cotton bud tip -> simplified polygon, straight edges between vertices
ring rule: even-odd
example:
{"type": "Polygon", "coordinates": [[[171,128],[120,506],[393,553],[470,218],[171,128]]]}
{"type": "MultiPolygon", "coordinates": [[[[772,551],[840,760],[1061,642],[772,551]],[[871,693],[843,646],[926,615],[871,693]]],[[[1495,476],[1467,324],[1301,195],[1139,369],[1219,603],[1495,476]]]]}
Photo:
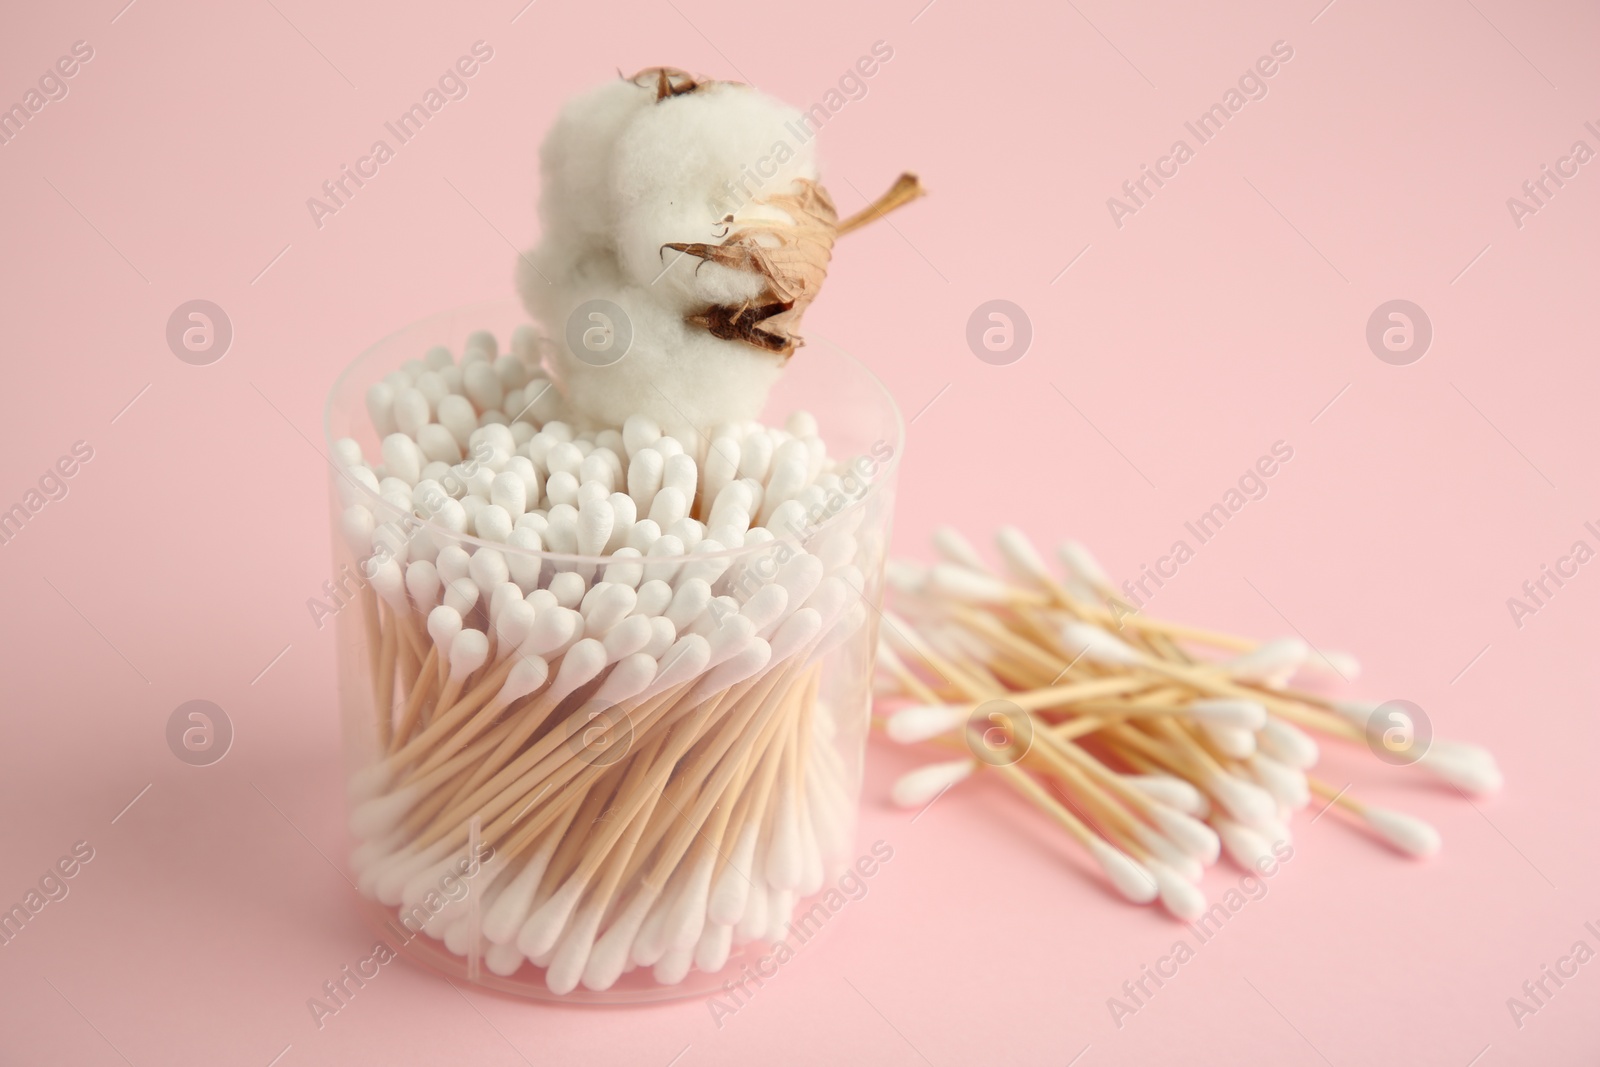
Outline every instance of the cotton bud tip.
{"type": "Polygon", "coordinates": [[[1203,719],[1200,724],[1202,730],[1220,753],[1234,759],[1245,759],[1256,753],[1256,736],[1252,731],[1235,726],[1218,724],[1203,719]]]}
{"type": "Polygon", "coordinates": [[[1503,784],[1503,777],[1492,756],[1487,750],[1473,745],[1435,740],[1420,761],[1422,766],[1441,780],[1475,796],[1497,792],[1503,784]]]}
{"type": "Polygon", "coordinates": [[[1301,667],[1306,661],[1311,652],[1305,642],[1295,637],[1281,637],[1264,642],[1255,649],[1236,658],[1226,668],[1238,679],[1270,683],[1285,679],[1301,667]]]}
{"type": "Polygon", "coordinates": [[[464,678],[483,665],[488,655],[488,639],[481,631],[473,629],[463,629],[452,642],[449,656],[450,670],[453,676],[464,678]]]}
{"type": "Polygon", "coordinates": [[[934,530],[932,537],[933,546],[944,558],[957,565],[978,572],[986,572],[988,568],[984,561],[965,537],[952,527],[942,526],[934,530]]]}
{"type": "Polygon", "coordinates": [[[1156,882],[1161,903],[1169,913],[1180,920],[1192,922],[1197,919],[1205,912],[1206,904],[1205,897],[1194,884],[1166,865],[1156,861],[1147,861],[1145,866],[1156,882]]]}
{"type": "Polygon", "coordinates": [[[1218,816],[1212,819],[1212,824],[1229,859],[1237,866],[1249,872],[1259,872],[1273,857],[1271,843],[1257,831],[1233,820],[1218,816]]]}
{"type": "Polygon", "coordinates": [[[918,565],[898,560],[891,559],[886,563],[885,576],[888,584],[895,592],[907,595],[918,595],[925,591],[928,580],[927,569],[918,565]]]}
{"type": "Polygon", "coordinates": [[[1315,766],[1320,754],[1317,742],[1309,735],[1300,729],[1278,718],[1269,718],[1259,733],[1258,740],[1260,747],[1266,754],[1291,767],[1303,770],[1315,766]]]}
{"type": "Polygon", "coordinates": [[[1387,809],[1367,807],[1362,814],[1368,825],[1398,851],[1417,858],[1424,858],[1436,854],[1442,845],[1440,835],[1431,825],[1413,816],[1387,809]]]}
{"type": "Polygon", "coordinates": [[[1097,838],[1090,838],[1089,849],[1113,886],[1125,899],[1137,904],[1147,904],[1155,899],[1159,890],[1156,879],[1141,865],[1124,853],[1097,838]]]}
{"type": "Polygon", "coordinates": [[[1190,714],[1204,722],[1251,731],[1259,730],[1265,725],[1268,716],[1266,708],[1256,701],[1228,698],[1208,698],[1194,701],[1186,707],[1190,714]]]}
{"type": "Polygon", "coordinates": [[[904,808],[920,808],[930,803],[944,791],[968,777],[976,767],[975,760],[964,759],[927,765],[898,778],[891,791],[891,799],[898,806],[904,808]]]}
{"type": "Polygon", "coordinates": [[[1304,773],[1262,754],[1258,753],[1250,757],[1248,764],[1254,777],[1273,797],[1280,804],[1293,810],[1304,808],[1310,801],[1310,792],[1304,773]]]}
{"type": "Polygon", "coordinates": [[[1251,826],[1258,826],[1275,820],[1277,812],[1275,801],[1269,793],[1257,786],[1225,774],[1213,776],[1208,786],[1209,790],[1221,806],[1232,818],[1251,826]]]}
{"type": "Polygon", "coordinates": [[[1070,621],[1062,625],[1060,634],[1063,645],[1074,656],[1080,656],[1094,663],[1110,665],[1138,665],[1142,659],[1135,650],[1113,635],[1090,624],[1076,621],[1070,621]]]}
{"type": "Polygon", "coordinates": [[[900,744],[916,744],[958,728],[966,721],[970,713],[969,709],[959,706],[937,705],[914,705],[895,712],[888,721],[886,731],[890,738],[900,744]]]}
{"type": "Polygon", "coordinates": [[[548,675],[548,665],[544,659],[535,657],[518,660],[509,673],[500,691],[500,699],[507,702],[513,701],[532,693],[544,685],[548,675]]]}
{"type": "Polygon", "coordinates": [[[1324,650],[1310,656],[1302,666],[1303,672],[1335,676],[1344,681],[1353,681],[1359,677],[1362,670],[1360,662],[1353,654],[1337,650],[1324,650]]]}
{"type": "Polygon", "coordinates": [[[1009,568],[1020,577],[1038,584],[1051,584],[1053,580],[1048,568],[1031,541],[1023,531],[1013,526],[1005,526],[998,531],[996,537],[997,545],[1009,568]]]}
{"type": "Polygon", "coordinates": [[[956,564],[940,563],[933,566],[928,575],[933,589],[955,600],[976,604],[1005,604],[1015,599],[1016,594],[1006,583],[1001,580],[956,564]]]}
{"type": "Polygon", "coordinates": [[[1206,804],[1204,797],[1195,787],[1188,782],[1170,775],[1124,775],[1124,781],[1154,799],[1187,814],[1198,815],[1204,811],[1206,804]]]}
{"type": "Polygon", "coordinates": [[[1102,588],[1110,588],[1110,580],[1095,558],[1084,545],[1075,541],[1067,541],[1058,547],[1058,556],[1074,575],[1091,586],[1102,588]]]}
{"type": "Polygon", "coordinates": [[[1219,856],[1221,845],[1217,834],[1212,828],[1192,817],[1170,808],[1158,807],[1153,814],[1158,827],[1165,836],[1176,844],[1186,853],[1206,865],[1214,864],[1219,856]]]}

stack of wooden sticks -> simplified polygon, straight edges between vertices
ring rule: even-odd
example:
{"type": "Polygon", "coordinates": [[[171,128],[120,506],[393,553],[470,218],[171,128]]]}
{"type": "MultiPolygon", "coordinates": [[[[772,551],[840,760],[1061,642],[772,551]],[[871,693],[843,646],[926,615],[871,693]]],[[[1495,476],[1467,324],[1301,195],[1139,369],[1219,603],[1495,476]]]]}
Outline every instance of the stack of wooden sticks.
{"type": "Polygon", "coordinates": [[[505,976],[531,959],[553,992],[607,988],[634,966],[653,966],[657,982],[681,982],[692,965],[715,972],[737,943],[780,937],[794,902],[816,891],[849,849],[855,779],[834,744],[839,725],[818,692],[822,658],[861,627],[858,595],[839,579],[819,581],[820,568],[790,563],[768,589],[718,625],[677,639],[657,657],[638,649],[652,629],[643,615],[604,620],[605,605],[591,604],[589,614],[540,603],[524,627],[503,609],[493,637],[471,628],[437,635],[450,653],[423,635],[417,616],[370,599],[382,755],[352,778],[355,866],[362,891],[421,920],[421,930],[505,976]],[[473,893],[440,909],[419,906],[480,842],[493,846],[473,893]],[[399,686],[390,704],[380,700],[384,681],[399,686]],[[589,636],[575,640],[579,615],[589,636]]]}
{"type": "Polygon", "coordinates": [[[1468,793],[1496,790],[1501,777],[1489,753],[1475,746],[1419,736],[1401,708],[1332,698],[1288,684],[1296,673],[1318,667],[1348,677],[1358,669],[1348,654],[1315,652],[1297,638],[1261,642],[1151,617],[1121,598],[1087,550],[1073,542],[1061,546],[1062,572],[1053,572],[1021,531],[1006,527],[996,539],[1005,570],[997,573],[958,533],[946,527],[934,539],[943,561],[929,567],[891,563],[895,610],[880,629],[879,693],[913,700],[883,721],[889,737],[903,743],[938,742],[965,750],[962,758],[930,764],[905,776],[893,788],[897,803],[919,808],[979,769],[992,770],[1052,818],[1091,854],[1119,893],[1138,904],[1159,900],[1175,916],[1193,920],[1207,905],[1196,883],[1223,852],[1248,871],[1289,840],[1288,817],[1316,795],[1405,854],[1424,857],[1439,849],[1438,833],[1413,816],[1374,806],[1308,774],[1320,752],[1312,734],[1359,745],[1371,743],[1394,763],[1409,763],[1468,793]]]}

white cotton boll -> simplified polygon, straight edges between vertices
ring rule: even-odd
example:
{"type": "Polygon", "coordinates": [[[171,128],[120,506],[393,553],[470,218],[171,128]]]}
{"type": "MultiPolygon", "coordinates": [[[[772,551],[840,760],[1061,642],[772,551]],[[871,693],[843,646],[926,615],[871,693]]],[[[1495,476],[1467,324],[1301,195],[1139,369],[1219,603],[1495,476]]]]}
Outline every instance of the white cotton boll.
{"type": "Polygon", "coordinates": [[[606,240],[615,224],[609,189],[614,147],[622,128],[637,114],[654,103],[655,92],[621,77],[574,97],[564,105],[540,147],[541,179],[540,215],[546,242],[556,240],[586,245],[606,240]]]}
{"type": "Polygon", "coordinates": [[[614,266],[587,260],[576,266],[579,273],[553,286],[540,286],[526,293],[531,314],[543,321],[565,323],[583,303],[605,299],[623,310],[631,330],[631,343],[624,357],[601,366],[578,358],[563,339],[557,342],[552,353],[553,371],[566,406],[585,425],[617,426],[634,413],[645,413],[670,433],[690,440],[698,427],[732,415],[756,417],[782,368],[781,357],[744,343],[716,338],[704,329],[687,323],[681,311],[661,304],[657,293],[617,282],[614,266]]]}
{"type": "Polygon", "coordinates": [[[678,242],[712,242],[731,225],[735,227],[774,210],[757,202],[789,190],[797,179],[816,180],[815,140],[796,146],[788,124],[801,125],[802,113],[749,87],[728,83],[712,83],[686,94],[668,97],[640,111],[623,128],[616,143],[611,188],[617,207],[615,238],[618,258],[625,280],[641,287],[653,284],[663,299],[676,296],[678,313],[690,313],[711,304],[736,304],[759,294],[760,282],[748,274],[692,259],[661,274],[674,253],[662,246],[678,242]],[[774,173],[759,177],[749,171],[755,161],[767,161],[774,173]],[[792,150],[786,159],[772,149],[779,141],[792,150]],[[743,189],[728,186],[745,179],[743,189]]]}
{"type": "Polygon", "coordinates": [[[510,352],[530,365],[538,364],[539,347],[543,339],[535,328],[527,324],[521,324],[513,329],[510,339],[510,352]]]}

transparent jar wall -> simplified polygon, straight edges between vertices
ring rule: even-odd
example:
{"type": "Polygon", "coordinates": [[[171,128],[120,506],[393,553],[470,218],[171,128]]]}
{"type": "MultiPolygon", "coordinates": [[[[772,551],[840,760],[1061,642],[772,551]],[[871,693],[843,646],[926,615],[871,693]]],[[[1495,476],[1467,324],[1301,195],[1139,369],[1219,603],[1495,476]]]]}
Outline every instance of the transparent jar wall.
{"type": "MultiPolygon", "coordinates": [[[[456,594],[465,627],[483,635],[460,644],[456,676],[443,666],[428,626],[430,608],[395,580],[416,557],[500,554],[539,627],[550,589],[631,577],[605,559],[532,553],[447,533],[393,507],[337,469],[330,480],[335,584],[349,594],[335,621],[346,768],[350,777],[351,877],[390,946],[459,979],[532,997],[617,1002],[704,994],[790,936],[789,925],[855,861],[854,828],[868,724],[873,660],[901,429],[892,401],[869,371],[815,337],[786,368],[761,420],[777,427],[796,409],[812,413],[841,482],[774,541],[717,554],[651,559],[649,576],[681,589],[691,576],[709,578],[718,601],[689,616],[693,604],[668,604],[672,633],[655,621],[647,648],[622,656],[645,630],[640,622],[608,622],[596,603],[580,650],[571,639],[536,658],[520,638],[529,613],[513,609],[495,564],[468,571],[477,596],[456,594]],[[345,514],[353,507],[373,514],[375,553],[352,548],[345,514]],[[563,697],[585,654],[608,661],[593,678],[563,697]],[[473,667],[473,643],[488,649],[481,666],[473,667]],[[639,658],[656,654],[654,674],[639,658]]],[[[522,309],[508,301],[426,319],[369,349],[342,377],[327,406],[328,441],[354,437],[369,458],[380,452],[363,403],[366,387],[436,343],[458,354],[469,331],[487,328],[504,344],[522,309]]]]}

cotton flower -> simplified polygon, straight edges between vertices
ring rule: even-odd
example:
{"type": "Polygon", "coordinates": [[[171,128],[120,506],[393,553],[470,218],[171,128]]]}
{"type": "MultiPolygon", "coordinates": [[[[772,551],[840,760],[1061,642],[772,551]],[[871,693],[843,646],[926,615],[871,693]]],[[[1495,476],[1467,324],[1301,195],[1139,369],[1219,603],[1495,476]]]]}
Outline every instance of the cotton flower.
{"type": "Polygon", "coordinates": [[[653,68],[589,91],[567,104],[542,146],[541,241],[520,260],[516,279],[527,310],[553,334],[549,366],[574,420],[590,426],[618,426],[632,414],[648,415],[669,432],[684,436],[707,426],[755,419],[788,358],[801,346],[800,319],[823,283],[835,237],[855,220],[841,224],[820,178],[813,138],[801,141],[802,113],[744,84],[699,79],[671,68],[653,68]]]}

